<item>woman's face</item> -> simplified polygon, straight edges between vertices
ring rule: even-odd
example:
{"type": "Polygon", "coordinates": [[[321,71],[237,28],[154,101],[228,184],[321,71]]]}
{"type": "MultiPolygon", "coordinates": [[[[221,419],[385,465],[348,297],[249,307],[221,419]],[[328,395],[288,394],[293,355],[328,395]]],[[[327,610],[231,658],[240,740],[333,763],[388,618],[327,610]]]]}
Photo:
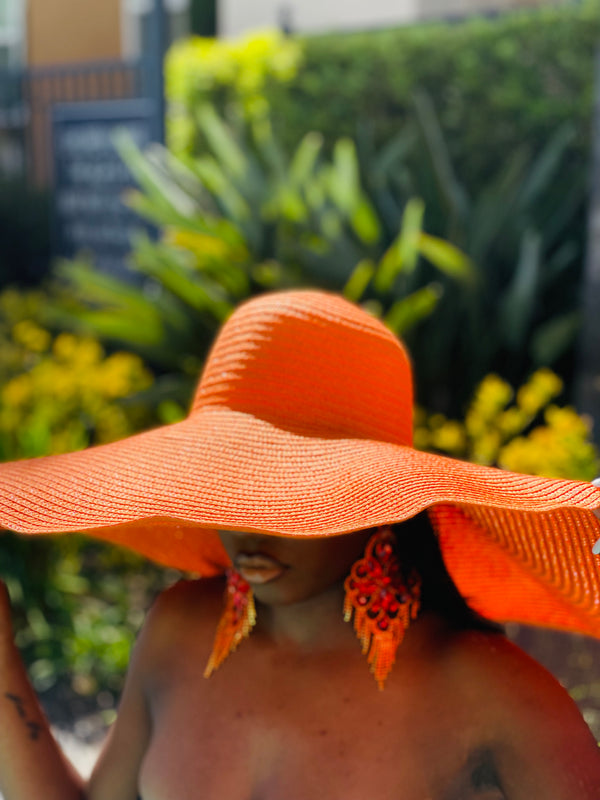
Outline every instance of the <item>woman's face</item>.
{"type": "Polygon", "coordinates": [[[241,532],[220,531],[219,536],[224,547],[231,559],[234,567],[251,586],[255,597],[258,601],[270,605],[287,605],[303,601],[319,594],[345,579],[353,563],[362,556],[367,542],[373,530],[366,530],[327,538],[315,537],[293,538],[241,532]]]}

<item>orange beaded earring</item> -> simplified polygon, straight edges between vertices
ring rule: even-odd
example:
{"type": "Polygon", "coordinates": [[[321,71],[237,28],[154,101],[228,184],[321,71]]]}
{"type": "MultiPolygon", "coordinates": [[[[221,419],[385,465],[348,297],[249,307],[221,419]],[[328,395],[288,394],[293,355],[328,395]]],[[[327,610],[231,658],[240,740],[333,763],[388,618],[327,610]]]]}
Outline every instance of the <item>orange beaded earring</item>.
{"type": "Polygon", "coordinates": [[[380,690],[384,688],[384,683],[394,663],[397,649],[411,620],[416,619],[420,606],[421,578],[414,569],[405,577],[394,549],[395,538],[391,529],[387,527],[378,530],[368,542],[364,557],[355,562],[345,584],[344,621],[350,621],[354,613],[354,628],[380,690]]]}
{"type": "Polygon", "coordinates": [[[250,586],[235,570],[229,569],[226,574],[227,583],[225,595],[225,607],[218,625],[211,655],[204,672],[204,677],[208,678],[222,663],[230,653],[234,652],[242,639],[248,637],[256,621],[256,614],[254,600],[250,586]]]}

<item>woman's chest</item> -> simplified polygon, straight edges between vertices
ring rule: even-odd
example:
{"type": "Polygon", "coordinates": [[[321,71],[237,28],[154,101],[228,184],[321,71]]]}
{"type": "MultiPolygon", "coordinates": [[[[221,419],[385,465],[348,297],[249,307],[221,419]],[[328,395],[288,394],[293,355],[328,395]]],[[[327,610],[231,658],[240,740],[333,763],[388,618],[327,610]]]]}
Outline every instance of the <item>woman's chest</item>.
{"type": "Polygon", "coordinates": [[[247,680],[242,676],[231,685],[224,679],[209,686],[202,684],[195,690],[184,682],[171,686],[156,705],[152,740],[142,768],[140,787],[143,800],[189,799],[224,800],[311,800],[320,796],[332,800],[361,800],[374,794],[381,800],[496,800],[500,795],[476,793],[472,778],[473,754],[481,744],[481,732],[457,705],[440,712],[435,696],[424,696],[417,686],[382,693],[362,681],[362,673],[356,677],[361,686],[353,686],[354,679],[328,684],[307,674],[297,674],[297,680],[247,680]]]}

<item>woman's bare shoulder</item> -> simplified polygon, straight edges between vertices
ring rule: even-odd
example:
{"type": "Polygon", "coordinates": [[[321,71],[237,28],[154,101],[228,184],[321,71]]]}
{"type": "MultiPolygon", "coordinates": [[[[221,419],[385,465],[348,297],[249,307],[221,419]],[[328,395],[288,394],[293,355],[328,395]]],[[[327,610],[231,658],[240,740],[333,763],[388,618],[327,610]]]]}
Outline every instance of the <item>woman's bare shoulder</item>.
{"type": "Polygon", "coordinates": [[[222,578],[213,579],[182,580],[158,595],[148,613],[135,648],[137,657],[149,670],[158,665],[173,652],[180,651],[193,641],[211,640],[223,605],[224,582],[222,578]]]}
{"type": "Polygon", "coordinates": [[[195,579],[181,580],[159,594],[155,600],[149,613],[153,617],[159,618],[166,617],[172,620],[173,616],[178,617],[193,614],[205,615],[217,605],[221,605],[225,586],[223,577],[207,579],[195,579]]]}
{"type": "Polygon", "coordinates": [[[455,668],[462,671],[470,677],[477,677],[490,687],[500,684],[506,686],[509,682],[514,690],[515,685],[526,684],[533,679],[539,684],[540,680],[544,686],[562,688],[549,671],[518,646],[501,633],[481,631],[465,631],[455,634],[450,641],[450,657],[455,668]],[[507,675],[511,676],[511,681],[507,682],[507,675]]]}
{"type": "Polygon", "coordinates": [[[534,696],[536,704],[546,700],[554,702],[559,701],[570,708],[574,706],[566,691],[550,672],[502,634],[482,631],[466,631],[455,634],[449,641],[447,663],[452,675],[457,679],[472,687],[474,693],[488,696],[488,704],[497,705],[501,710],[515,706],[522,708],[522,702],[534,696]]]}
{"type": "Polygon", "coordinates": [[[482,632],[464,632],[456,635],[451,642],[445,669],[450,683],[461,695],[461,701],[475,710],[482,710],[482,733],[494,752],[494,757],[509,797],[518,798],[544,797],[549,799],[578,797],[582,800],[596,800],[600,783],[600,755],[596,743],[577,706],[565,689],[552,674],[521,649],[502,635],[482,632]]]}

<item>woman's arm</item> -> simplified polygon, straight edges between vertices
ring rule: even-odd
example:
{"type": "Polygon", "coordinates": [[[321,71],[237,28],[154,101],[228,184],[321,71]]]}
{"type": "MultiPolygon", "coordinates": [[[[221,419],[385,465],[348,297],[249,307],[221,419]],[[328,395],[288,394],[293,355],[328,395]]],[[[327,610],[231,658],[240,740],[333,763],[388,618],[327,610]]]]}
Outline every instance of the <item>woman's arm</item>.
{"type": "Polygon", "coordinates": [[[63,754],[52,734],[13,640],[8,595],[4,584],[0,581],[0,760],[0,792],[6,800],[30,800],[40,798],[44,800],[137,800],[140,765],[150,737],[150,721],[144,689],[144,680],[152,647],[150,646],[151,636],[145,627],[135,648],[119,708],[119,715],[110,732],[100,757],[87,786],[63,754]]]}
{"type": "Polygon", "coordinates": [[[38,797],[47,800],[80,800],[84,797],[82,780],[65,757],[52,735],[47,721],[30,683],[20,656],[13,640],[8,594],[4,585],[0,580],[0,720],[0,791],[7,800],[31,800],[38,797]]]}

